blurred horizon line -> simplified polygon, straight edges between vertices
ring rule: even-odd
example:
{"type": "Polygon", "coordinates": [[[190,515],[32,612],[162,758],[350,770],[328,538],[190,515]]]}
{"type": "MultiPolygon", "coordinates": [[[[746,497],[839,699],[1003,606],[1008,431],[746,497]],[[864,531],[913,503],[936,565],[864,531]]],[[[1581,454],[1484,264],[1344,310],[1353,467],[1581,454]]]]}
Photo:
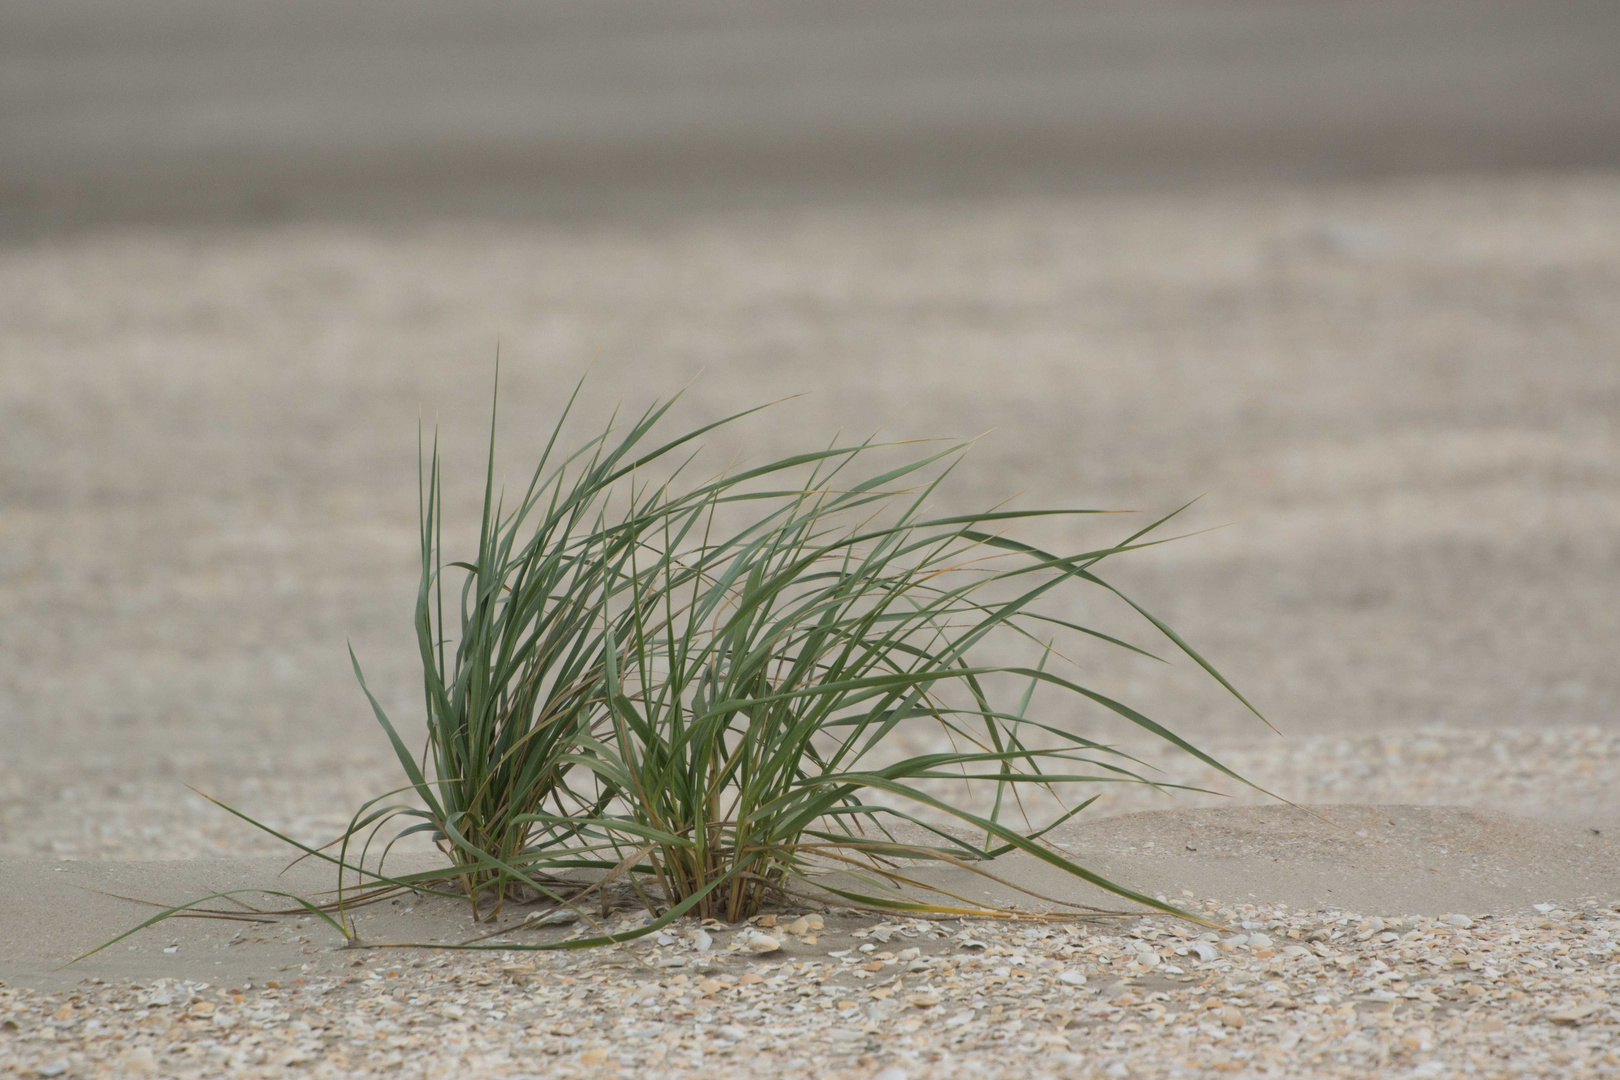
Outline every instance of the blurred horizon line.
{"type": "Polygon", "coordinates": [[[1620,6],[1609,0],[1308,0],[1156,0],[1150,3],[781,3],[723,0],[669,7],[640,0],[598,0],[589,5],[480,0],[449,6],[418,0],[303,0],[235,5],[216,0],[62,0],[0,8],[0,238],[104,225],[460,215],[563,218],[853,199],[1035,194],[1256,182],[1349,180],[1432,173],[1620,168],[1620,6]]]}

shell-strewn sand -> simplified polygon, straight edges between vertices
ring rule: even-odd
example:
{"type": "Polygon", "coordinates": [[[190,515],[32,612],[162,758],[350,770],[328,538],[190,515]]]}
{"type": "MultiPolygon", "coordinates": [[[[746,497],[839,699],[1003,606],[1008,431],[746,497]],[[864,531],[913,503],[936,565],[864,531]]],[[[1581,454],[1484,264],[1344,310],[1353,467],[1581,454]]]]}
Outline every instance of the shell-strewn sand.
{"type": "Polygon", "coordinates": [[[825,927],[798,938],[777,925],[754,931],[682,926],[649,946],[583,954],[358,952],[340,974],[290,970],[248,983],[168,978],[86,982],[70,993],[0,988],[0,1071],[96,1077],[441,1076],[464,1072],[493,1077],[596,1076],[656,1069],[667,1075],[825,1077],[1217,1076],[1611,1076],[1616,1067],[1619,913],[1605,903],[1547,904],[1523,915],[1385,917],[1211,902],[1199,910],[1230,927],[1220,932],[1166,922],[1005,924],[819,917],[825,927]],[[741,945],[753,933],[773,934],[787,949],[756,958],[741,945]]]}
{"type": "MultiPolygon", "coordinates": [[[[583,954],[519,952],[511,947],[634,926],[648,917],[637,905],[569,926],[544,926],[513,906],[493,926],[472,924],[464,902],[413,895],[351,913],[362,944],[479,942],[491,951],[471,954],[418,948],[346,949],[337,933],[308,917],[253,922],[173,921],[128,938],[63,971],[58,965],[138,920],[143,910],[118,896],[179,901],[226,889],[267,886],[312,895],[331,884],[309,864],[281,876],[274,861],[0,863],[0,975],[23,990],[0,989],[0,1067],[85,1076],[439,1075],[469,1069],[488,1076],[594,1075],[613,1068],[745,1076],[1199,1075],[1225,1071],[1322,1075],[1576,1075],[1613,1069],[1620,986],[1620,862],[1613,843],[1577,826],[1551,826],[1484,812],[1408,807],[1269,808],[1141,814],[1065,829],[1055,839],[1090,867],[1150,890],[1160,888],[1213,925],[1144,918],[1060,918],[1017,923],[879,918],[810,902],[740,928],[685,920],[652,939],[583,954]]],[[[996,876],[1077,902],[1108,903],[1028,859],[999,859],[996,876]]],[[[991,898],[994,884],[959,872],[923,871],[923,879],[956,895],[991,898]]],[[[238,894],[263,909],[285,901],[238,894]]]]}
{"type": "MultiPolygon", "coordinates": [[[[688,383],[687,419],[801,391],[807,395],[716,444],[714,461],[792,450],[843,431],[971,437],[987,430],[944,502],[978,506],[1021,490],[1031,500],[1161,511],[1206,491],[1188,526],[1232,525],[1122,562],[1114,577],[1208,654],[1279,727],[1273,736],[1192,671],[1097,654],[1084,672],[1096,687],[1138,705],[1277,794],[1302,803],[1450,804],[1513,811],[1610,837],[1620,820],[1620,362],[1620,177],[1593,174],[1171,195],[808,209],[630,225],[297,226],[96,233],[0,248],[0,648],[0,858],[141,860],[277,854],[274,844],[184,790],[192,783],[306,839],[326,839],[361,799],[398,782],[347,666],[346,637],[396,716],[416,715],[409,609],[414,590],[416,415],[440,420],[452,474],[451,525],[473,507],[496,334],[503,343],[503,460],[516,478],[567,388],[594,358],[586,415],[688,383]]],[[[0,991],[0,1068],[54,1075],[256,1075],[256,1071],[558,1074],[607,1068],[818,1075],[1170,1075],[1279,1070],[1304,1075],[1571,1075],[1615,1070],[1611,893],[1539,912],[1510,904],[1470,929],[1422,911],[1283,911],[1258,894],[1249,909],[1193,883],[1226,925],[1270,937],[1191,962],[1174,927],[1054,929],[945,925],[894,931],[928,955],[853,978],[827,953],[656,971],[608,954],[554,961],[379,955],[345,978],[313,971],[235,996],[225,984],[107,984],[66,992],[0,991]],[[1145,939],[1161,959],[1131,971],[1145,939]]],[[[1250,804],[1264,799],[1091,717],[1075,715],[1182,783],[1204,784],[1250,804]]],[[[1119,790],[1096,809],[1113,815],[1170,805],[1151,791],[1119,790]]],[[[1075,613],[1145,639],[1117,610],[1077,606],[1075,613]]]]}

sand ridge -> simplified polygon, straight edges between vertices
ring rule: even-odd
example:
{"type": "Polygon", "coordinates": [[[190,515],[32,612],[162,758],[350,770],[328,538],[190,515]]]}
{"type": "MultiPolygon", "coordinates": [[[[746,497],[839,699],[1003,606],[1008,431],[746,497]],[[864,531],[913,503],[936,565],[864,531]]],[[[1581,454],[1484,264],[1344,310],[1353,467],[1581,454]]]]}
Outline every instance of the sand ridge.
{"type": "MultiPolygon", "coordinates": [[[[1143,812],[1053,832],[1051,840],[1083,866],[1130,888],[1180,904],[1189,896],[1226,905],[1248,903],[1305,911],[1343,910],[1388,916],[1522,914],[1538,903],[1570,903],[1587,897],[1620,896],[1620,848],[1588,830],[1461,807],[1273,807],[1143,812]]],[[[134,863],[7,861],[0,885],[0,982],[60,989],[86,978],[187,979],[237,983],[298,974],[332,974],[356,955],[332,928],[307,914],[245,922],[170,919],[77,963],[68,962],[156,912],[119,897],[172,906],[226,891],[265,889],[324,901],[336,884],[332,867],[306,859],[288,872],[285,861],[261,858],[134,863]]],[[[356,909],[354,928],[361,943],[457,943],[505,926],[521,926],[527,909],[512,904],[494,928],[474,923],[466,903],[422,895],[356,909]]],[[[996,859],[988,869],[1007,882],[1058,901],[1113,910],[1143,910],[1022,854],[996,859]]],[[[956,894],[1031,911],[1062,911],[967,872],[918,864],[916,877],[956,894]]],[[[248,892],[238,902],[263,911],[291,907],[289,899],[248,892]]],[[[444,864],[435,855],[410,855],[390,865],[397,874],[444,864]]],[[[235,911],[237,902],[221,899],[205,906],[235,911]]]]}

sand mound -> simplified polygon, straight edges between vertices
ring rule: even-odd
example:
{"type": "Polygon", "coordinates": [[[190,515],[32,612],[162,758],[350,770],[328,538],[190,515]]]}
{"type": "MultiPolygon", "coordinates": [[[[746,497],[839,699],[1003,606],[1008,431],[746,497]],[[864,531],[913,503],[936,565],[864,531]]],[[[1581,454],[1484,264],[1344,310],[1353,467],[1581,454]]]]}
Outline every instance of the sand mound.
{"type": "MultiPolygon", "coordinates": [[[[1200,898],[1282,904],[1301,909],[1336,908],[1370,914],[1508,913],[1536,903],[1620,893],[1620,850],[1611,838],[1588,828],[1460,807],[1338,805],[1307,808],[1255,807],[1138,813],[1072,828],[1052,837],[1086,866],[1145,891],[1180,898],[1187,889],[1200,898]]],[[[1013,880],[1058,888],[1053,873],[1026,859],[1013,880]]]]}

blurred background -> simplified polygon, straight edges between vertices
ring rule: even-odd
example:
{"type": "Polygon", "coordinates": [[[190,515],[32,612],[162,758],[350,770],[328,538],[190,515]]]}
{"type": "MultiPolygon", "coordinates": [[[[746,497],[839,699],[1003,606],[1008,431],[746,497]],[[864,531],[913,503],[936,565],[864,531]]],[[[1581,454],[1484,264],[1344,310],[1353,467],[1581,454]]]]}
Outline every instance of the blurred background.
{"type": "MultiPolygon", "coordinates": [[[[566,391],[590,364],[587,418],[689,385],[682,419],[802,394],[717,443],[717,461],[787,452],[844,432],[982,438],[943,501],[972,508],[1021,492],[1025,502],[1163,511],[1203,493],[1188,525],[1222,530],[1121,561],[1114,577],[1215,661],[1278,726],[1272,735],[1195,673],[1098,654],[1085,674],[1283,795],[1309,801],[1453,802],[1620,825],[1620,8],[1605,0],[1238,0],[1046,3],[511,3],[0,0],[0,693],[0,854],[140,859],[276,849],[183,789],[190,782],[313,839],[397,773],[348,669],[346,639],[396,716],[418,714],[413,638],[417,418],[442,425],[455,512],[474,512],[497,338],[502,359],[503,467],[523,475],[566,391]]],[[[1102,725],[1181,781],[1213,778],[1102,725]]],[[[1107,813],[1169,804],[1124,791],[1098,805],[1107,813]]]]}
{"type": "Polygon", "coordinates": [[[1223,182],[1344,180],[1452,171],[1612,167],[1620,144],[1620,15],[1604,0],[1382,2],[1378,0],[1185,0],[971,3],[706,0],[690,3],[365,0],[223,3],[218,0],[8,2],[1,43],[7,224],[14,232],[110,222],[238,222],[311,216],[373,219],[463,213],[531,220],[814,202],[1189,187],[1223,182]]]}

